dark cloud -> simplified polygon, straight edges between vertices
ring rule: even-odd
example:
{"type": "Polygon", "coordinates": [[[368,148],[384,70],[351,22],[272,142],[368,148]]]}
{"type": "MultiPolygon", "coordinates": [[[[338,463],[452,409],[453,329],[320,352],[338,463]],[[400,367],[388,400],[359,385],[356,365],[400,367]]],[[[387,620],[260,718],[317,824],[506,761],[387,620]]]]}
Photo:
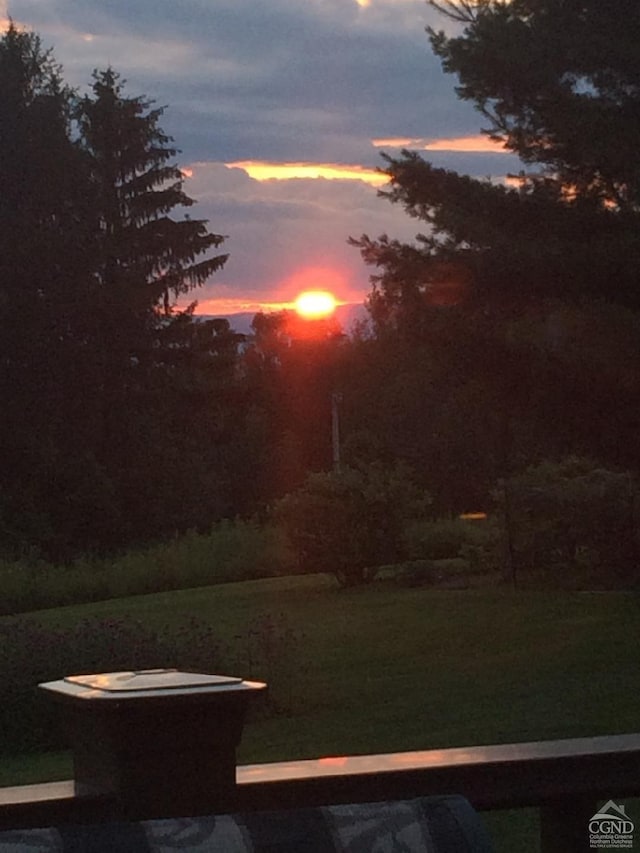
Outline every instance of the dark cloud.
{"type": "MultiPolygon", "coordinates": [[[[349,234],[387,232],[408,238],[417,228],[399,209],[378,198],[373,188],[360,182],[309,180],[257,182],[241,170],[225,168],[224,163],[246,160],[332,162],[376,167],[383,163],[371,139],[383,137],[444,138],[476,133],[480,122],[471,108],[455,99],[452,79],[445,77],[430,50],[424,27],[437,19],[423,0],[373,0],[365,9],[352,0],[74,0],[10,0],[10,11],[15,20],[36,29],[64,67],[66,77],[76,86],[87,87],[93,68],[111,65],[126,78],[129,94],[145,94],[168,107],[161,122],[181,150],[180,164],[198,164],[187,188],[200,202],[191,214],[210,219],[213,230],[229,235],[230,264],[203,294],[272,291],[302,265],[341,267],[354,289],[366,290],[368,273],[355,250],[345,244],[349,234]]],[[[478,175],[501,174],[514,168],[504,156],[434,152],[426,156],[435,162],[478,175]]]]}
{"type": "Polygon", "coordinates": [[[337,158],[344,145],[362,144],[371,135],[457,133],[470,126],[470,111],[452,96],[452,82],[443,75],[436,59],[431,55],[424,29],[432,14],[422,0],[376,0],[364,10],[353,0],[273,0],[258,4],[248,0],[112,0],[107,4],[99,0],[13,0],[12,14],[39,30],[58,47],[58,59],[71,68],[78,84],[86,82],[93,67],[111,63],[128,78],[132,87],[173,106],[166,120],[188,159],[210,156],[210,145],[215,143],[222,159],[268,156],[315,158],[321,145],[326,145],[324,157],[337,158]]]}

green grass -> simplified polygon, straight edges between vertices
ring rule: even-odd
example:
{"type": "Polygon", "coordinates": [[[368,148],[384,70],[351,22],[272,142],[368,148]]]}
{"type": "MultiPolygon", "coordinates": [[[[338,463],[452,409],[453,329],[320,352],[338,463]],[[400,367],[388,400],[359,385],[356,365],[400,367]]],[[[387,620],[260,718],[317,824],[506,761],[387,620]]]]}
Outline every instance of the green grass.
{"type": "MultiPolygon", "coordinates": [[[[188,614],[212,624],[221,637],[233,637],[264,615],[284,615],[299,638],[293,687],[293,713],[264,719],[258,716],[247,726],[238,756],[241,763],[343,754],[370,753],[522,741],[637,731],[640,714],[640,670],[636,656],[640,598],[632,593],[607,593],[513,592],[507,589],[437,590],[399,588],[387,582],[360,589],[338,590],[331,579],[317,576],[265,579],[42,611],[36,615],[44,624],[65,625],[86,617],[132,615],[158,629],[169,626],[188,614]]],[[[68,776],[71,770],[66,756],[20,758],[3,764],[0,785],[68,776]]],[[[529,815],[519,816],[519,833],[536,823],[529,815]]],[[[504,820],[499,816],[490,818],[504,836],[504,820]]],[[[260,679],[261,671],[231,673],[260,679]]],[[[520,836],[518,850],[528,849],[520,836]]]]}

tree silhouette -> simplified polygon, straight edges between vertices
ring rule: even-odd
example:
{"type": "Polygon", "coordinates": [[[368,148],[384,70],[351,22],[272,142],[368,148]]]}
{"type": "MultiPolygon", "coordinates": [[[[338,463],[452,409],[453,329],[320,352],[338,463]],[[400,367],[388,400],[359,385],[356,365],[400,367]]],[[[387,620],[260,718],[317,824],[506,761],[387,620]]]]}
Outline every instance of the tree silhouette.
{"type": "Polygon", "coordinates": [[[143,97],[127,97],[115,71],[95,72],[92,93],[79,99],[64,83],[60,69],[36,35],[11,26],[0,42],[0,388],[4,412],[0,428],[0,549],[10,552],[33,548],[54,559],[65,559],[81,550],[110,548],[210,522],[228,508],[218,485],[226,463],[215,445],[220,412],[230,401],[214,396],[233,376],[238,337],[223,329],[200,328],[191,311],[175,312],[174,301],[204,283],[227,259],[212,253],[224,239],[208,231],[206,222],[183,215],[193,200],[183,191],[183,175],[173,161],[177,152],[158,124],[162,113],[143,97]]]}
{"type": "Polygon", "coordinates": [[[635,153],[640,132],[640,49],[634,35],[640,25],[640,7],[632,1],[566,3],[562,0],[439,0],[431,3],[456,23],[445,32],[429,30],[430,40],[446,71],[458,76],[458,96],[474,104],[485,120],[485,133],[521,158],[522,170],[509,181],[478,179],[434,166],[413,150],[384,160],[390,184],[380,195],[403,207],[422,229],[412,244],[385,235],[352,240],[374,272],[368,304],[378,343],[395,357],[403,346],[409,366],[397,380],[391,368],[387,397],[395,390],[410,402],[396,422],[408,426],[406,445],[419,470],[451,472],[437,477],[445,488],[429,483],[437,505],[443,495],[451,510],[464,509],[464,489],[478,497],[489,476],[509,475],[526,464],[576,451],[622,467],[640,465],[631,435],[640,388],[636,372],[618,354],[640,304],[640,174],[635,153]],[[579,353],[572,346],[572,334],[601,318],[593,347],[581,332],[579,353]],[[597,365],[606,352],[607,377],[597,365]]]}
{"type": "Polygon", "coordinates": [[[555,0],[533,0],[431,3],[465,27],[454,37],[430,29],[431,43],[445,70],[459,77],[458,96],[474,103],[489,124],[484,132],[521,157],[525,169],[515,179],[517,186],[502,185],[433,167],[415,152],[405,151],[399,158],[386,158],[391,187],[384,195],[428,226],[411,248],[386,238],[371,240],[365,235],[358,242],[366,261],[379,267],[371,303],[381,317],[396,318],[403,304],[415,322],[414,302],[436,304],[453,265],[464,280],[465,299],[516,301],[521,305],[549,296],[573,300],[596,296],[639,308],[638,271],[640,267],[640,174],[635,153],[640,132],[640,50],[633,34],[640,24],[640,7],[626,0],[604,4],[591,0],[577,5],[555,0]]]}
{"type": "Polygon", "coordinates": [[[171,300],[201,285],[226,262],[227,256],[201,257],[222,244],[224,237],[209,232],[205,221],[184,217],[177,219],[169,215],[176,209],[189,207],[195,202],[183,191],[184,175],[173,161],[178,152],[158,124],[164,108],[152,108],[152,102],[142,97],[126,97],[118,74],[111,69],[94,73],[93,94],[81,99],[76,110],[83,148],[89,156],[101,230],[101,247],[99,273],[101,286],[110,302],[139,318],[157,315],[159,309],[170,314],[171,300]]]}
{"type": "Polygon", "coordinates": [[[58,484],[64,481],[67,504],[74,505],[76,495],[85,495],[86,518],[91,515],[90,501],[86,501],[87,480],[91,475],[90,446],[93,424],[86,394],[89,383],[91,312],[95,292],[92,271],[92,224],[83,159],[70,137],[72,94],[64,84],[59,68],[35,34],[21,31],[12,23],[0,41],[0,396],[4,407],[0,427],[0,526],[5,547],[19,547],[22,541],[48,539],[52,544],[71,535],[83,538],[81,518],[68,513],[63,534],[51,520],[63,514],[58,484]]]}

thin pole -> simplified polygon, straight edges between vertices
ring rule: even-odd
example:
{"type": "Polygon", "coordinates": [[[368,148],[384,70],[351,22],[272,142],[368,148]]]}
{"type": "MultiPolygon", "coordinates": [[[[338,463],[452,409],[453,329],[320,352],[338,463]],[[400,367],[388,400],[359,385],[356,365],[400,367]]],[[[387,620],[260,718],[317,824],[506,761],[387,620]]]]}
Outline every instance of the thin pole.
{"type": "Polygon", "coordinates": [[[332,432],[332,444],[333,470],[340,473],[341,467],[340,440],[339,405],[342,400],[342,394],[339,392],[333,392],[331,396],[332,432]]]}

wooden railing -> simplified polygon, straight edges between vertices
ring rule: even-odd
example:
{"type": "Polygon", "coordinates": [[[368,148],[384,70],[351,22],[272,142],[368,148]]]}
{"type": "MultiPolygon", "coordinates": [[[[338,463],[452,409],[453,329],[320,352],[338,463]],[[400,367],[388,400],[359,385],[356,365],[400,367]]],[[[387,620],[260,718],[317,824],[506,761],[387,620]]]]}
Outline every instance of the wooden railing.
{"type": "MultiPolygon", "coordinates": [[[[487,810],[538,807],[541,813],[541,846],[544,853],[582,853],[589,848],[588,825],[599,801],[640,796],[640,733],[599,737],[360,756],[346,756],[242,766],[237,767],[236,787],[231,795],[234,810],[286,809],[325,804],[395,800],[433,794],[454,793],[464,795],[476,809],[487,810]]],[[[116,800],[108,796],[78,796],[72,781],[0,789],[0,829],[105,821],[119,817],[116,800]]],[[[213,801],[210,812],[217,811],[213,801]]]]}

